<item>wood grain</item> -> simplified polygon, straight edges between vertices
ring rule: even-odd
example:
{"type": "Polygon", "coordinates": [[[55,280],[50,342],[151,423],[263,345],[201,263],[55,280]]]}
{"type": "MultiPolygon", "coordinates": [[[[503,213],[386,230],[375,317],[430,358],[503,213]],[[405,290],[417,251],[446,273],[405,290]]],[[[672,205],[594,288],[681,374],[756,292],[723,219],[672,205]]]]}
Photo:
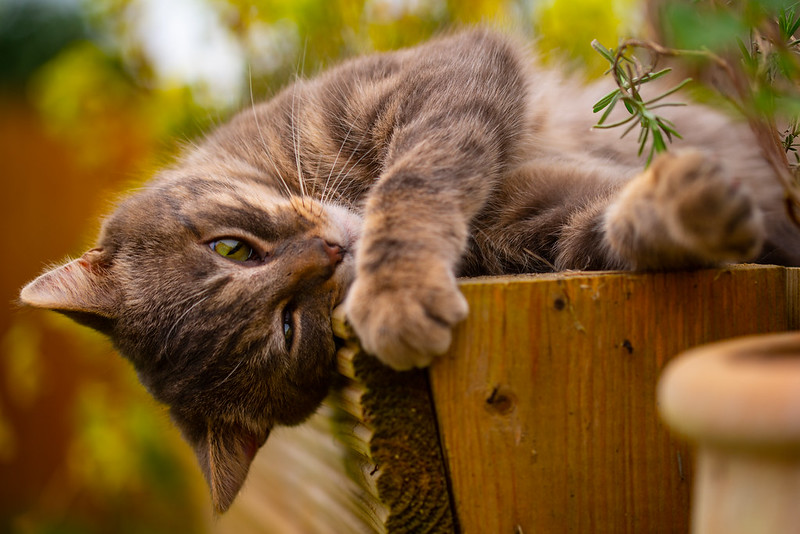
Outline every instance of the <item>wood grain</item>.
{"type": "Polygon", "coordinates": [[[430,369],[433,394],[460,527],[462,533],[603,532],[687,532],[692,460],[689,448],[671,437],[656,418],[655,387],[660,370],[674,354],[698,344],[750,333],[787,330],[791,305],[786,291],[798,280],[781,267],[739,266],[728,269],[664,274],[588,273],[466,280],[461,287],[471,306],[469,318],[457,328],[453,349],[430,369]]]}

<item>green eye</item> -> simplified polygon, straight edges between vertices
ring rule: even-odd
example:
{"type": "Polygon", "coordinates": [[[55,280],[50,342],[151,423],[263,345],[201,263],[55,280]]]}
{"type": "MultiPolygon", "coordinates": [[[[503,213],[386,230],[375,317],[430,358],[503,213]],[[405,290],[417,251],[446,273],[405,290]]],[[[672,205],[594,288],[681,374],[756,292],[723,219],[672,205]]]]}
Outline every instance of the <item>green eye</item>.
{"type": "Polygon", "coordinates": [[[244,262],[252,258],[254,254],[253,248],[244,242],[236,239],[227,238],[210,242],[210,247],[217,253],[225,258],[240,262],[244,262]]]}

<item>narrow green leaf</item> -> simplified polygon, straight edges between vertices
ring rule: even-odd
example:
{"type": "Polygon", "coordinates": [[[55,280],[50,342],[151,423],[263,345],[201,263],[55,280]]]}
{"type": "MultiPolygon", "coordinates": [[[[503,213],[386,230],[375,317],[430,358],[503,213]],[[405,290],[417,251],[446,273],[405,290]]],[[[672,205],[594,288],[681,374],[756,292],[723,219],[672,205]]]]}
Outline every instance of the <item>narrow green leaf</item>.
{"type": "Polygon", "coordinates": [[[652,81],[661,77],[667,74],[673,70],[670,68],[666,68],[654,73],[649,73],[644,75],[637,81],[640,83],[646,83],[652,81]]]}
{"type": "Polygon", "coordinates": [[[661,132],[657,128],[653,128],[652,131],[653,143],[653,147],[657,153],[666,151],[667,149],[666,143],[664,141],[661,132]]]}
{"type": "Polygon", "coordinates": [[[593,109],[593,114],[598,112],[610,104],[614,97],[621,92],[617,89],[606,95],[595,103],[593,109]]]}
{"type": "Polygon", "coordinates": [[[615,107],[619,99],[622,95],[621,92],[617,91],[603,114],[597,124],[600,125],[604,124],[606,120],[615,107]]]}
{"type": "Polygon", "coordinates": [[[625,107],[630,114],[635,114],[635,111],[629,99],[625,98],[627,99],[623,99],[623,103],[625,107]]]}
{"type": "Polygon", "coordinates": [[[599,41],[595,39],[591,43],[592,48],[594,49],[602,56],[613,65],[615,62],[615,56],[614,52],[608,49],[602,45],[599,41]]]}
{"type": "Polygon", "coordinates": [[[686,85],[692,81],[692,78],[686,78],[681,82],[677,85],[660,95],[646,102],[645,101],[645,105],[649,105],[654,103],[680,90],[686,85]]]}
{"type": "Polygon", "coordinates": [[[662,103],[650,106],[648,106],[648,109],[652,110],[661,108],[666,107],[684,107],[688,104],[681,102],[672,102],[670,103],[662,103]]]}
{"type": "Polygon", "coordinates": [[[639,139],[640,145],[637,156],[641,156],[643,152],[647,142],[649,132],[649,128],[642,128],[639,139]]]}
{"type": "Polygon", "coordinates": [[[671,143],[673,135],[679,139],[683,138],[675,128],[673,123],[661,117],[657,117],[656,121],[658,125],[665,133],[670,141],[671,143]]]}
{"type": "Polygon", "coordinates": [[[621,140],[623,138],[638,125],[637,124],[636,122],[632,122],[628,128],[626,128],[626,129],[620,137],[621,140]]]}
{"type": "Polygon", "coordinates": [[[593,128],[604,129],[609,129],[617,127],[628,123],[636,118],[636,115],[631,115],[625,119],[618,122],[606,125],[604,124],[596,124],[593,128]]]}

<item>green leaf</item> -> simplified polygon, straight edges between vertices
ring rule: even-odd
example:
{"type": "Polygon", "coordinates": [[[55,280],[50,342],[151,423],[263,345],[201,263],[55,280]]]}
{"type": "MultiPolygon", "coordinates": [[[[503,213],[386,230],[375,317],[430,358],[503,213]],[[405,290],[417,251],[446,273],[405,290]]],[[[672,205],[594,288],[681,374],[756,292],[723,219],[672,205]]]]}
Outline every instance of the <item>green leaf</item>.
{"type": "Polygon", "coordinates": [[[648,135],[651,129],[643,127],[640,133],[639,140],[640,146],[638,151],[637,156],[641,156],[647,143],[648,135]]]}
{"type": "Polygon", "coordinates": [[[597,113],[598,112],[610,104],[615,99],[615,95],[618,98],[620,91],[617,89],[606,95],[594,104],[593,113],[597,113]]]}
{"type": "Polygon", "coordinates": [[[615,91],[615,92],[606,110],[603,114],[599,120],[597,124],[602,125],[606,120],[615,107],[622,94],[620,91],[615,91]]]}
{"type": "Polygon", "coordinates": [[[660,153],[666,151],[667,149],[666,143],[665,143],[661,133],[657,128],[653,128],[652,131],[653,142],[653,146],[656,152],[660,153]]]}
{"type": "Polygon", "coordinates": [[[667,74],[673,70],[670,68],[666,68],[654,73],[649,73],[639,79],[639,83],[646,83],[652,81],[661,77],[667,74]]]}
{"type": "Polygon", "coordinates": [[[623,104],[624,104],[628,112],[632,114],[635,114],[636,112],[631,103],[630,99],[625,99],[623,100],[623,104]]]}
{"type": "Polygon", "coordinates": [[[672,142],[672,136],[679,138],[677,139],[682,139],[682,136],[676,131],[672,122],[662,117],[657,117],[656,121],[658,125],[661,129],[667,136],[669,141],[672,142]]]}
{"type": "Polygon", "coordinates": [[[599,41],[595,39],[591,43],[592,48],[598,52],[602,56],[613,66],[615,62],[615,53],[602,45],[599,41]]]}
{"type": "Polygon", "coordinates": [[[646,102],[645,105],[649,105],[654,103],[678,91],[692,81],[692,78],[686,78],[681,82],[677,85],[660,95],[646,102]]]}

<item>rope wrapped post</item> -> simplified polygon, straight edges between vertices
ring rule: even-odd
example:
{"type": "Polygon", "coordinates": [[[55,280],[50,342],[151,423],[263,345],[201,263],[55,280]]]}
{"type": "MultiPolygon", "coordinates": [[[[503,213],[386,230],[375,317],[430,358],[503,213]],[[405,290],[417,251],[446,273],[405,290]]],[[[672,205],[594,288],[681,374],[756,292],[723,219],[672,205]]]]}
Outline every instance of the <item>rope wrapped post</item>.
{"type": "Polygon", "coordinates": [[[340,311],[334,315],[334,331],[346,344],[338,352],[339,371],[346,382],[338,393],[338,404],[351,419],[349,423],[339,426],[342,440],[360,453],[354,459],[352,472],[363,481],[370,497],[380,505],[381,530],[392,533],[416,533],[447,534],[456,532],[450,499],[426,370],[395,372],[362,350],[340,311]]]}

